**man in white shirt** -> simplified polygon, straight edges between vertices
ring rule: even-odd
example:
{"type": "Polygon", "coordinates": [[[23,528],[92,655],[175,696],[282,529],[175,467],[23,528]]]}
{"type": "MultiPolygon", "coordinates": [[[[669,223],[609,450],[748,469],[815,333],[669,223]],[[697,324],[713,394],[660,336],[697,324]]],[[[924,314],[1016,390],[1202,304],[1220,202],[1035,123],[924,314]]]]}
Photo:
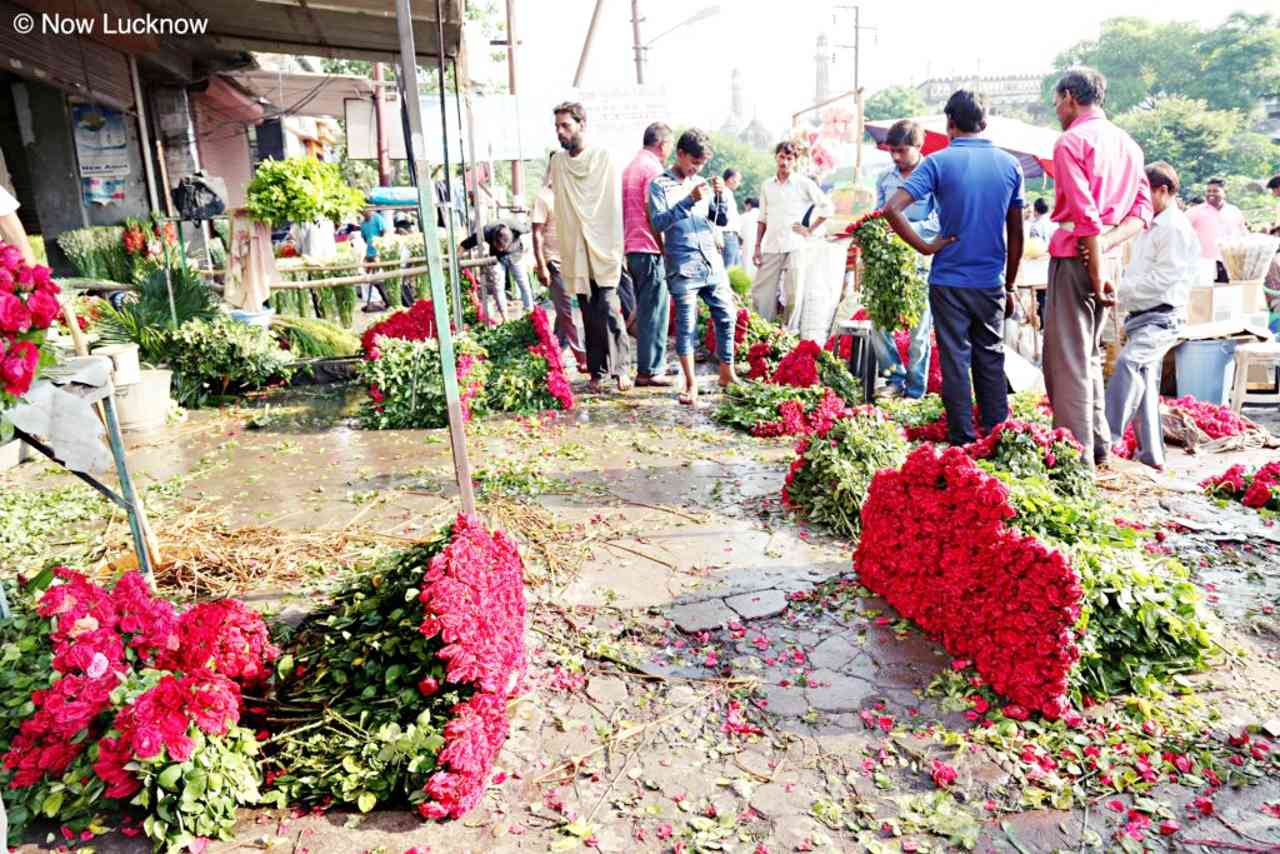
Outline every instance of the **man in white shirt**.
{"type": "Polygon", "coordinates": [[[744,207],[739,216],[739,225],[738,232],[740,243],[742,267],[747,274],[754,277],[757,269],[754,263],[754,258],[759,218],[759,200],[755,197],[747,197],[744,201],[744,207]]]}
{"type": "Polygon", "coordinates": [[[803,299],[801,265],[793,262],[793,254],[803,250],[805,238],[817,230],[832,212],[832,204],[811,179],[794,172],[798,151],[795,143],[784,141],[775,146],[776,175],[763,183],[761,190],[761,204],[753,262],[758,269],[752,288],[752,297],[756,312],[771,322],[777,319],[779,300],[783,306],[782,323],[789,328],[797,327],[803,299]]]}
{"type": "Polygon", "coordinates": [[[32,265],[36,264],[36,259],[27,237],[25,230],[17,214],[19,204],[17,200],[4,186],[0,185],[0,241],[18,248],[27,264],[32,265]]]}
{"type": "Polygon", "coordinates": [[[1118,441],[1130,420],[1134,420],[1139,461],[1156,468],[1163,468],[1165,456],[1159,411],[1159,389],[1163,360],[1167,352],[1177,343],[1191,287],[1197,283],[1201,251],[1198,235],[1175,201],[1180,182],[1174,168],[1161,160],[1145,166],[1155,215],[1150,227],[1134,240],[1130,263],[1118,287],[1117,302],[1129,310],[1125,322],[1126,343],[1119,355],[1106,392],[1106,413],[1111,435],[1118,441]]]}
{"type": "Polygon", "coordinates": [[[741,219],[734,194],[742,182],[741,173],[734,169],[730,168],[724,170],[722,177],[723,185],[722,197],[725,203],[727,220],[723,227],[716,226],[718,241],[721,247],[722,259],[726,269],[743,266],[742,248],[739,233],[741,219]]]}

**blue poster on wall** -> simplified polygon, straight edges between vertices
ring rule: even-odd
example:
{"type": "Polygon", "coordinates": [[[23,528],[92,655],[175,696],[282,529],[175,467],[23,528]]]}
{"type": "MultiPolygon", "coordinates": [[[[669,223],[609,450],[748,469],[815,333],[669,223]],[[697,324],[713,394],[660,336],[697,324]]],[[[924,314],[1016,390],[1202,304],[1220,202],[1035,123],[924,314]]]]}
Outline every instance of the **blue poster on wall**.
{"type": "Polygon", "coordinates": [[[78,104],[71,107],[77,156],[82,183],[82,194],[86,204],[107,205],[124,202],[125,180],[130,172],[127,131],[124,114],[117,110],[90,104],[78,104]]]}

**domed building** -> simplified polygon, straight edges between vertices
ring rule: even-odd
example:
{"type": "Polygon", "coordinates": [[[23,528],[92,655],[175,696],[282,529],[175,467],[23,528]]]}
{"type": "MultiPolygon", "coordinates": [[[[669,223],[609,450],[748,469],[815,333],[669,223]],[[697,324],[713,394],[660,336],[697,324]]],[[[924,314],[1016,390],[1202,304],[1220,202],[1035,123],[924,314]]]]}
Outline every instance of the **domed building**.
{"type": "Polygon", "coordinates": [[[719,130],[720,134],[731,137],[760,150],[770,150],[775,142],[774,136],[761,122],[755,112],[749,122],[745,120],[743,76],[740,69],[734,68],[731,74],[731,103],[729,116],[719,130]]]}

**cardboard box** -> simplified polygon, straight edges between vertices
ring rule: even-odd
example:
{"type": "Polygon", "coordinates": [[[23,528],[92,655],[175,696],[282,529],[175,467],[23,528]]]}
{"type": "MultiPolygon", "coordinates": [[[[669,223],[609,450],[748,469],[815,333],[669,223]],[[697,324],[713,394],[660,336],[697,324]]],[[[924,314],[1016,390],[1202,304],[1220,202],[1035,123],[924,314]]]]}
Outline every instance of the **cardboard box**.
{"type": "Polygon", "coordinates": [[[1242,319],[1247,315],[1266,311],[1267,307],[1262,279],[1191,288],[1188,306],[1188,319],[1190,324],[1197,324],[1242,319]]]}

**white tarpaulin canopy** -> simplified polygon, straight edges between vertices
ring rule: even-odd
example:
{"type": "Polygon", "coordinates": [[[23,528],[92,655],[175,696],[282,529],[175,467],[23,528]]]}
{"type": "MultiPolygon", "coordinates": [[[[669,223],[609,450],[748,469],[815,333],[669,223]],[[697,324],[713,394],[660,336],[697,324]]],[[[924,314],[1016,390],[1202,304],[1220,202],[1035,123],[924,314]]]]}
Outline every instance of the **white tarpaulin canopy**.
{"type": "MultiPolygon", "coordinates": [[[[987,127],[981,136],[1016,157],[1022,166],[1026,178],[1046,176],[1053,177],[1053,148],[1059,133],[1055,130],[996,115],[987,118],[987,127]]],[[[945,115],[911,117],[924,129],[926,136],[922,151],[926,155],[946,147],[950,141],[947,135],[947,119],[945,115]]],[[[865,130],[882,146],[889,130],[898,119],[867,121],[865,130]]]]}

